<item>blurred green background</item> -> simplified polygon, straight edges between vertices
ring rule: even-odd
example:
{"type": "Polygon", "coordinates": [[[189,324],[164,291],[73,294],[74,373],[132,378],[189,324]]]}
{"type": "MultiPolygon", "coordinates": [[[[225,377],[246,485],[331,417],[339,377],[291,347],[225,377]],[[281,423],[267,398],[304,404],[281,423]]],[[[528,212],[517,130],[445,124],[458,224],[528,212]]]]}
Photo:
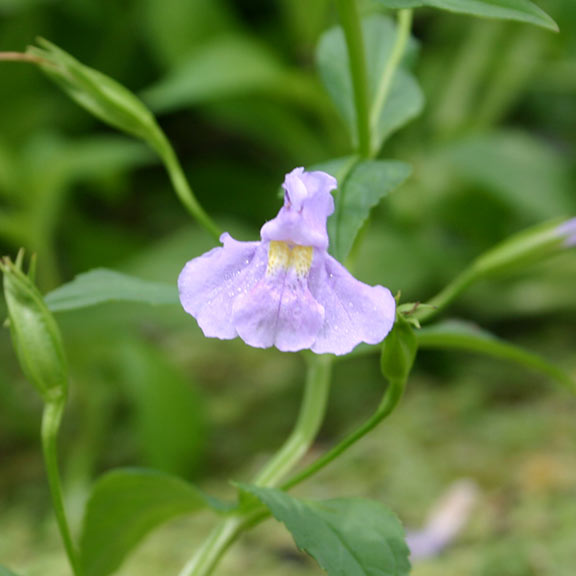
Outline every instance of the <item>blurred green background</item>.
{"type": "MultiPolygon", "coordinates": [[[[21,50],[41,35],[132,89],[153,109],[176,149],[200,201],[222,226],[241,239],[253,239],[279,206],[278,188],[286,171],[350,153],[348,134],[316,75],[313,56],[317,40],[336,20],[332,4],[325,0],[0,0],[0,51],[21,50]]],[[[414,33],[420,44],[415,70],[427,100],[423,114],[386,144],[382,156],[411,162],[415,176],[376,210],[358,255],[357,276],[366,282],[385,284],[408,300],[426,300],[476,256],[517,230],[552,217],[576,215],[576,4],[571,0],[542,0],[538,3],[560,23],[560,35],[521,24],[480,20],[429,10],[416,11],[414,33]]],[[[493,360],[458,353],[421,353],[407,396],[394,418],[299,491],[306,496],[368,495],[388,503],[410,527],[420,527],[431,507],[454,480],[472,478],[481,492],[471,522],[453,547],[436,559],[416,564],[415,575],[572,576],[576,555],[576,410],[574,400],[539,377],[493,360]]],[[[220,495],[231,495],[228,478],[244,479],[284,440],[295,418],[302,388],[303,363],[297,355],[249,349],[241,342],[206,341],[193,321],[179,309],[116,304],[59,315],[73,374],[71,397],[61,441],[70,510],[78,522],[87,490],[97,475],[116,466],[150,466],[181,475],[220,495]]],[[[91,268],[105,266],[153,280],[173,283],[185,262],[210,248],[214,242],[183,212],[158,161],[146,147],[95,122],[29,64],[0,63],[0,253],[14,255],[20,245],[38,253],[40,286],[45,292],[91,268]]],[[[49,504],[38,441],[41,404],[17,367],[6,329],[0,332],[0,561],[29,576],[63,575],[66,569],[49,504]]],[[[576,259],[573,251],[519,274],[476,286],[461,299],[450,315],[471,319],[506,338],[542,354],[576,374],[576,259]]],[[[383,388],[376,357],[342,361],[337,367],[328,417],[317,446],[325,447],[369,413],[383,388]]],[[[221,574],[315,574],[321,571],[296,552],[289,536],[269,523],[246,536],[222,565],[221,574]]],[[[145,542],[120,574],[175,574],[212,523],[209,517],[173,522],[145,542]]]]}

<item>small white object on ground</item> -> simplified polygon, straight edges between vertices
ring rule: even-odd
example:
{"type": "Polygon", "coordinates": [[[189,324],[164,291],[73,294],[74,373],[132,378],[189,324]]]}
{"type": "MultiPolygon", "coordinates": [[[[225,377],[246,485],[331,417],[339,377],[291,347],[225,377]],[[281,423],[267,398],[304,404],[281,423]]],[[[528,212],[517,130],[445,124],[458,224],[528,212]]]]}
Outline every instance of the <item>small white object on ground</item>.
{"type": "Polygon", "coordinates": [[[407,531],[407,542],[410,549],[412,561],[434,557],[440,554],[446,547],[450,545],[463,529],[468,521],[474,506],[478,498],[478,487],[473,481],[464,479],[453,483],[433,508],[423,529],[418,531],[407,531]]]}

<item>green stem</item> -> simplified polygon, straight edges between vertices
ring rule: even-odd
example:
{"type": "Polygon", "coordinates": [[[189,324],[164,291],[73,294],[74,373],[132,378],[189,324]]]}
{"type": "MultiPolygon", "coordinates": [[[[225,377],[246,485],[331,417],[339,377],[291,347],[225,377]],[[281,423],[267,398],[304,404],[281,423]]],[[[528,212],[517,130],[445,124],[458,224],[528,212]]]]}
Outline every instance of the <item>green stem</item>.
{"type": "Polygon", "coordinates": [[[398,22],[395,43],[385,69],[381,77],[372,108],[372,113],[370,117],[370,131],[372,136],[371,149],[371,156],[376,156],[378,152],[378,141],[374,141],[377,133],[378,123],[383,109],[386,103],[395,74],[402,59],[409,39],[412,22],[412,10],[400,10],[398,13],[398,22]]]}
{"type": "Polygon", "coordinates": [[[179,161],[172,146],[160,128],[157,128],[154,137],[150,142],[162,159],[178,198],[190,214],[210,233],[218,240],[221,234],[221,230],[204,210],[198,201],[189,184],[179,161]]]}
{"type": "MultiPolygon", "coordinates": [[[[303,401],[296,424],[291,434],[281,449],[253,480],[254,484],[271,487],[277,485],[299,461],[309,449],[319,430],[324,418],[328,396],[333,358],[329,356],[315,356],[310,358],[303,401]]],[[[180,573],[180,576],[210,576],[223,554],[245,529],[258,523],[269,515],[258,505],[234,512],[227,516],[213,531],[200,549],[180,573]]]]}
{"type": "Polygon", "coordinates": [[[29,63],[40,64],[44,64],[47,62],[43,59],[27,53],[13,52],[0,52],[0,61],[24,62],[29,63]]]}
{"type": "Polygon", "coordinates": [[[377,426],[381,422],[394,411],[404,393],[406,381],[404,380],[391,381],[384,396],[375,413],[363,424],[345,438],[338,444],[306,468],[281,485],[281,490],[288,490],[316,473],[330,463],[377,426]]]}
{"type": "MultiPolygon", "coordinates": [[[[258,524],[270,516],[270,512],[259,506],[249,508],[244,513],[232,516],[223,521],[212,533],[198,554],[179,576],[209,576],[224,552],[235,541],[242,531],[258,524]]],[[[388,416],[392,413],[402,397],[405,387],[405,381],[396,381],[391,383],[377,410],[371,418],[323,456],[286,482],[280,486],[282,490],[288,490],[313,475],[326,466],[373,429],[388,416]]]]}
{"type": "Polygon", "coordinates": [[[304,398],[297,422],[291,434],[283,446],[254,479],[253,483],[259,486],[275,486],[298,462],[309,449],[316,436],[324,418],[330,383],[331,368],[333,359],[329,356],[319,356],[311,359],[309,365],[304,398]]]}
{"type": "Polygon", "coordinates": [[[191,560],[183,569],[180,573],[180,576],[207,576],[212,573],[218,562],[224,553],[236,539],[242,530],[245,519],[240,515],[236,514],[225,518],[212,532],[202,546],[191,560]]]}
{"type": "Polygon", "coordinates": [[[57,442],[59,430],[65,404],[65,398],[60,398],[48,402],[45,406],[43,414],[41,434],[45,465],[55,513],[62,540],[72,569],[75,576],[81,576],[80,558],[72,539],[64,505],[61,481],[59,472],[57,442]]]}
{"type": "Polygon", "coordinates": [[[413,316],[421,323],[426,322],[441,312],[474,282],[478,279],[479,276],[474,266],[464,271],[427,303],[433,308],[423,308],[417,311],[413,316]]]}
{"type": "Polygon", "coordinates": [[[345,35],[349,58],[349,62],[354,94],[358,148],[359,154],[367,159],[370,155],[370,146],[371,142],[370,131],[368,88],[362,25],[356,0],[336,0],[336,5],[342,27],[345,35]]]}

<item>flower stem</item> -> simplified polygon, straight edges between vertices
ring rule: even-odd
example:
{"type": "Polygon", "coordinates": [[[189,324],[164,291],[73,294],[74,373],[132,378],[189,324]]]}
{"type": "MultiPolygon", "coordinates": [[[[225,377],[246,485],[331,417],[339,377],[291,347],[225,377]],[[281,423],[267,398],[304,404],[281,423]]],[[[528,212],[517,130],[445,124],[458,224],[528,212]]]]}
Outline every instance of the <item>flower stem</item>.
{"type": "Polygon", "coordinates": [[[231,515],[224,519],[212,532],[202,546],[180,573],[180,576],[207,576],[212,573],[218,562],[224,553],[237,537],[241,531],[243,524],[243,518],[239,515],[231,515]]]}
{"type": "Polygon", "coordinates": [[[371,142],[370,131],[369,104],[365,53],[361,21],[356,0],[336,0],[336,5],[340,21],[345,35],[349,58],[349,62],[354,94],[358,148],[360,155],[367,159],[370,155],[371,142]]]}
{"type": "Polygon", "coordinates": [[[442,311],[473,283],[477,280],[479,276],[475,267],[473,265],[458,276],[427,303],[431,308],[422,308],[416,311],[414,317],[421,323],[427,322],[442,311]]]}
{"type": "Polygon", "coordinates": [[[177,156],[172,146],[169,141],[161,130],[158,127],[154,134],[154,138],[150,140],[151,144],[159,154],[162,159],[176,193],[180,201],[190,214],[211,234],[218,240],[221,234],[221,230],[204,210],[198,201],[187,180],[177,156]]]}
{"type": "Polygon", "coordinates": [[[380,80],[374,101],[371,111],[370,122],[370,132],[372,136],[371,147],[371,156],[376,156],[378,153],[378,142],[375,140],[379,119],[388,97],[394,76],[404,55],[408,40],[410,36],[410,31],[412,23],[412,10],[407,9],[398,11],[398,22],[395,41],[392,51],[380,80]]]}
{"type": "Polygon", "coordinates": [[[79,556],[72,539],[64,505],[61,482],[58,464],[58,458],[57,439],[65,403],[65,398],[59,398],[46,403],[43,414],[41,434],[45,465],[55,513],[62,540],[73,572],[75,576],[81,576],[81,569],[79,556]]]}
{"type": "Polygon", "coordinates": [[[324,418],[329,389],[332,361],[331,356],[319,356],[310,359],[303,402],[295,427],[284,445],[254,479],[253,483],[259,486],[275,486],[294,466],[309,449],[316,436],[324,418]]]}
{"type": "Polygon", "coordinates": [[[43,59],[33,55],[27,53],[15,52],[0,52],[0,61],[24,62],[28,63],[41,64],[46,64],[47,62],[43,59]]]}
{"type": "Polygon", "coordinates": [[[398,380],[390,382],[385,394],[375,413],[363,424],[355,430],[330,450],[306,468],[281,485],[281,489],[288,490],[313,475],[326,466],[349,448],[374,428],[388,416],[392,413],[402,397],[405,389],[406,380],[398,380]]]}
{"type": "MultiPolygon", "coordinates": [[[[254,484],[271,487],[277,485],[281,480],[298,462],[309,449],[317,434],[324,418],[328,396],[333,358],[329,356],[316,356],[310,359],[304,397],[299,416],[293,431],[281,449],[253,480],[254,484]]],[[[184,567],[179,576],[210,576],[223,554],[244,530],[270,515],[259,506],[251,506],[244,510],[232,512],[216,527],[202,546],[188,564],[184,567]]]]}

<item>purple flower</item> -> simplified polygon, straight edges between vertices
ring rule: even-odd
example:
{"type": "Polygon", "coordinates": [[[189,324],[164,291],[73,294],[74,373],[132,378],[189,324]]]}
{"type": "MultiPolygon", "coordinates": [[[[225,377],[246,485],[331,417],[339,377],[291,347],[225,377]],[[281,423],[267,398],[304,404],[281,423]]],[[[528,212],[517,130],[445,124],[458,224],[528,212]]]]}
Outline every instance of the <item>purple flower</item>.
{"type": "Polygon", "coordinates": [[[226,233],[221,236],[222,246],[188,262],[179,277],[180,300],[185,310],[195,318],[206,336],[224,339],[241,338],[250,346],[264,348],[274,346],[283,351],[309,349],[318,354],[330,353],[340,355],[348,353],[360,342],[375,344],[383,340],[391,329],[395,316],[395,302],[389,290],[381,286],[369,286],[358,281],[327,252],[329,241],[326,227],[327,217],[334,212],[334,202],[331,193],[337,186],[336,179],[323,172],[306,172],[300,167],[286,175],[283,187],[285,191],[284,204],[277,216],[261,228],[261,242],[238,242],[226,233]]]}
{"type": "Polygon", "coordinates": [[[557,227],[556,231],[560,236],[564,237],[564,245],[568,247],[576,246],[576,218],[573,218],[569,220],[557,227]]]}

